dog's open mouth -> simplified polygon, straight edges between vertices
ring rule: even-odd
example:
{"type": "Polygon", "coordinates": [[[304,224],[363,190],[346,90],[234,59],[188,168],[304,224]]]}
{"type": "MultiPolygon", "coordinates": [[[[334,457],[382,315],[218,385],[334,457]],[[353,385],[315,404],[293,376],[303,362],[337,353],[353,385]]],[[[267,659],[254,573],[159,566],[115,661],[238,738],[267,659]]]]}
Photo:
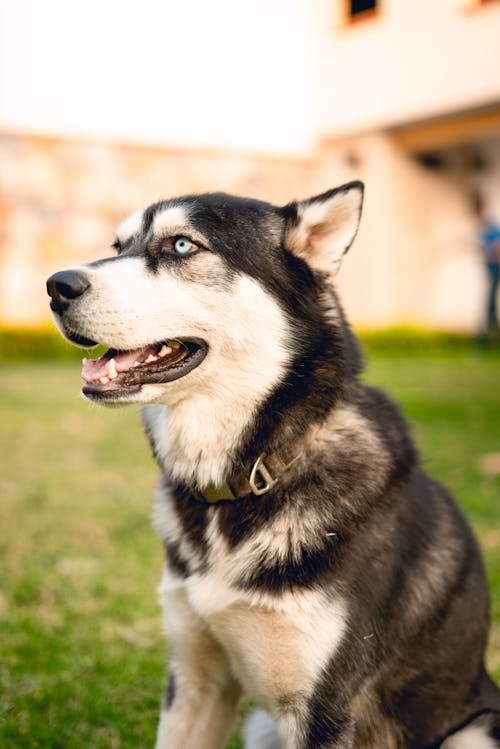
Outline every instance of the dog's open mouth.
{"type": "Polygon", "coordinates": [[[82,376],[84,381],[83,394],[96,397],[115,397],[120,395],[139,391],[144,384],[166,383],[184,376],[198,366],[207,354],[208,346],[202,339],[178,340],[170,339],[138,349],[125,351],[110,349],[98,359],[83,359],[82,376]]]}

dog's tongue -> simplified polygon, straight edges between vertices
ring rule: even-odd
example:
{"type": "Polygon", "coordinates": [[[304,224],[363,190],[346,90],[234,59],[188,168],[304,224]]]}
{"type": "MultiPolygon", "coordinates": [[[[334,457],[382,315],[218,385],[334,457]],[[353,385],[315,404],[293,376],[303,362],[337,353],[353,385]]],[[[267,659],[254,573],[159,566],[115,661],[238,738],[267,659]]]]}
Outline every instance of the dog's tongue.
{"type": "MultiPolygon", "coordinates": [[[[122,352],[114,350],[110,350],[97,359],[83,359],[82,366],[82,378],[88,383],[98,381],[102,378],[114,379],[118,373],[127,371],[135,365],[144,363],[151,356],[157,357],[158,351],[158,347],[154,345],[132,351],[122,352]]],[[[165,353],[170,353],[172,349],[167,348],[165,353]]]]}

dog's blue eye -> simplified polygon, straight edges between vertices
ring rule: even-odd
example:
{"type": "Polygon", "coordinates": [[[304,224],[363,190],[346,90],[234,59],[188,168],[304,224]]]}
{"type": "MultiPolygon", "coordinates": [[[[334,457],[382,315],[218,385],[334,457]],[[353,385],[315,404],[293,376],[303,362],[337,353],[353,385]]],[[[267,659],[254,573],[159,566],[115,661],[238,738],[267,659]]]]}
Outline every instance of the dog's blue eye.
{"type": "Polygon", "coordinates": [[[196,246],[192,241],[185,237],[181,237],[175,240],[174,246],[174,250],[177,254],[181,255],[185,255],[193,251],[196,246]]]}

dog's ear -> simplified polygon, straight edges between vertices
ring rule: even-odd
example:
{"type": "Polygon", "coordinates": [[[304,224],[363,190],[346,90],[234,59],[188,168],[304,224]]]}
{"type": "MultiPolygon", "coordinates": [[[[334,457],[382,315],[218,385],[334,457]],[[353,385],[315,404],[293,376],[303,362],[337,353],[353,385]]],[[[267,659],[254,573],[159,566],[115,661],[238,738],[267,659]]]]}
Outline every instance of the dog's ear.
{"type": "Polygon", "coordinates": [[[330,274],[337,271],[343,256],[348,250],[356,235],[361,215],[364,187],[362,182],[354,181],[309,199],[289,204],[281,210],[285,220],[284,244],[289,250],[306,260],[312,267],[330,274]]]}

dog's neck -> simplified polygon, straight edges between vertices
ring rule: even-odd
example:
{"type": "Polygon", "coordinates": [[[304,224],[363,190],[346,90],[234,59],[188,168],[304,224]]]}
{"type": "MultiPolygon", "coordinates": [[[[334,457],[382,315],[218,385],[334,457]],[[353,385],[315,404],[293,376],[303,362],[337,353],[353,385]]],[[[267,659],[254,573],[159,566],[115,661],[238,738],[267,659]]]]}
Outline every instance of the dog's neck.
{"type": "MultiPolygon", "coordinates": [[[[234,470],[253,463],[262,452],[268,454],[302,439],[308,430],[325,419],[340,395],[345,374],[344,354],[333,336],[347,334],[339,317],[335,326],[328,326],[315,351],[297,359],[292,368],[286,347],[260,347],[237,359],[238,367],[227,356],[225,365],[209,383],[179,399],[172,405],[152,405],[143,407],[144,421],[156,457],[163,471],[174,481],[201,490],[211,484],[222,485],[234,470]]],[[[356,371],[356,363],[350,367],[356,371]]]]}
{"type": "Polygon", "coordinates": [[[224,483],[234,471],[251,465],[260,454],[269,455],[284,448],[299,447],[308,432],[326,416],[328,408],[320,415],[318,410],[306,420],[297,419],[293,409],[280,415],[274,408],[273,397],[265,400],[236,397],[228,402],[227,394],[213,393],[211,397],[201,396],[185,399],[174,406],[152,405],[143,407],[143,417],[155,456],[163,471],[172,481],[202,490],[210,484],[218,486],[224,483]],[[266,412],[268,404],[273,413],[273,419],[266,412]]]}
{"type": "Polygon", "coordinates": [[[194,398],[182,402],[174,407],[161,407],[156,417],[155,448],[163,469],[176,481],[195,487],[202,488],[211,483],[217,485],[223,483],[231,470],[233,458],[242,442],[243,436],[253,415],[253,410],[241,403],[228,405],[227,401],[219,402],[215,399],[194,398]]]}
{"type": "Polygon", "coordinates": [[[162,469],[173,480],[201,490],[209,484],[219,485],[225,481],[244,452],[250,436],[254,433],[258,414],[268,397],[271,386],[258,378],[254,372],[252,377],[246,377],[241,372],[226,372],[214,388],[208,388],[184,398],[173,405],[152,405],[143,407],[143,418],[156,457],[162,469]]]}

